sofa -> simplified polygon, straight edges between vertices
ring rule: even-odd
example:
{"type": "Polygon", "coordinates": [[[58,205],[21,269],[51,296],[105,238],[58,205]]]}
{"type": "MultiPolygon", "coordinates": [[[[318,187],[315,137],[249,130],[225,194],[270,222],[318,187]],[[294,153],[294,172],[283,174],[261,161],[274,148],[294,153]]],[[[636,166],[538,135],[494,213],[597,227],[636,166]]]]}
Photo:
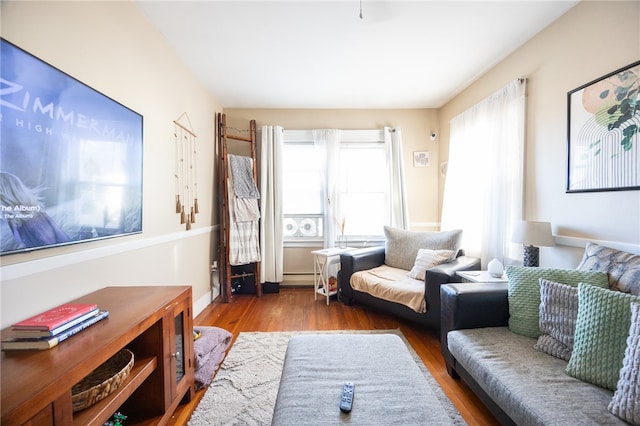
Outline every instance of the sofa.
{"type": "Polygon", "coordinates": [[[511,266],[506,267],[508,283],[480,283],[446,284],[441,287],[441,346],[448,373],[454,378],[463,380],[503,425],[640,425],[640,256],[595,244],[589,243],[576,270],[511,266]]]}
{"type": "Polygon", "coordinates": [[[480,270],[480,258],[466,256],[460,248],[462,231],[458,230],[435,232],[425,232],[409,231],[385,226],[385,246],[369,247],[354,250],[341,254],[340,259],[341,268],[338,274],[339,300],[348,305],[361,304],[391,313],[401,318],[438,330],[440,326],[440,286],[444,283],[461,281],[457,271],[480,270]]]}

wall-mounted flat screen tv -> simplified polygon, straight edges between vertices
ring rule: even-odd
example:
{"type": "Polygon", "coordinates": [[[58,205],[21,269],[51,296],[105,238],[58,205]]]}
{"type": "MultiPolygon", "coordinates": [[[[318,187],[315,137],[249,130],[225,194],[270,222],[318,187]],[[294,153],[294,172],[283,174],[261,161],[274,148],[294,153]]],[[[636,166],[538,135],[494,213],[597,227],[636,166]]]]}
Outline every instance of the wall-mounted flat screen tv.
{"type": "Polygon", "coordinates": [[[0,39],[0,208],[1,254],[4,255],[137,233],[142,232],[142,192],[143,118],[137,113],[3,39],[0,39]]]}

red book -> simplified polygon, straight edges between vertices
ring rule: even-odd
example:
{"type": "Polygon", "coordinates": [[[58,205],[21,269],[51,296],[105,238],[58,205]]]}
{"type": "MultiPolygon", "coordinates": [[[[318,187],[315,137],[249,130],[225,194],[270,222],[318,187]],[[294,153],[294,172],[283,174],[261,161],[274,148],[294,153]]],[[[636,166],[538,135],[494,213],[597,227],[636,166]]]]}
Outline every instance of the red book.
{"type": "Polygon", "coordinates": [[[63,304],[63,305],[56,307],[32,317],[12,325],[12,328],[17,330],[21,329],[42,330],[52,330],[93,310],[97,309],[97,304],[63,304]]]}

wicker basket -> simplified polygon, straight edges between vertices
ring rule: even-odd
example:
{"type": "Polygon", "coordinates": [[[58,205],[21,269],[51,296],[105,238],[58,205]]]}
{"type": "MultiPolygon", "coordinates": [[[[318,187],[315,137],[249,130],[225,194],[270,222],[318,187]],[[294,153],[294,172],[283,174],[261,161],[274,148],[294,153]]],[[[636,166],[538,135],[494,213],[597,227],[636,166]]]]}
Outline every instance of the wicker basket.
{"type": "Polygon", "coordinates": [[[134,354],[130,351],[126,349],[122,349],[79,382],[72,387],[72,399],[73,413],[87,408],[104,398],[120,387],[129,374],[134,364],[134,354]]]}

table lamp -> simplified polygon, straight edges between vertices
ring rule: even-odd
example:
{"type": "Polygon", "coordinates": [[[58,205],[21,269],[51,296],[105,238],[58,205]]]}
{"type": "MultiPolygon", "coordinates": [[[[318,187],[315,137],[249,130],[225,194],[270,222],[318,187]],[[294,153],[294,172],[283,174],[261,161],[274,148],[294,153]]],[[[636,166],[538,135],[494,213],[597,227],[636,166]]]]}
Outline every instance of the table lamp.
{"type": "Polygon", "coordinates": [[[512,237],[512,242],[523,244],[523,266],[539,267],[539,246],[554,246],[555,244],[551,229],[551,224],[548,222],[520,221],[515,225],[512,237]]]}

